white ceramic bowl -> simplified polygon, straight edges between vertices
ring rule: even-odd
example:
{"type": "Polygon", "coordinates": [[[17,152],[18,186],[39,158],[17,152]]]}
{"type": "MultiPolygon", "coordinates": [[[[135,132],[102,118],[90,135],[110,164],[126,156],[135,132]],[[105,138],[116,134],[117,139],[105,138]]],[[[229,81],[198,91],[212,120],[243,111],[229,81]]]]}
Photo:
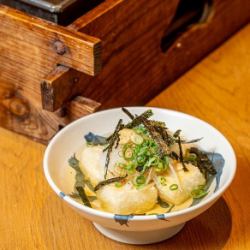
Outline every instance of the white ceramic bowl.
{"type": "MultiPolygon", "coordinates": [[[[96,210],[85,206],[79,203],[67,195],[73,191],[74,179],[74,175],[67,175],[69,169],[67,162],[70,156],[79,149],[84,142],[84,135],[91,131],[91,132],[102,135],[113,131],[119,118],[123,118],[124,122],[129,121],[128,117],[118,108],[98,112],[84,117],[72,123],[60,131],[50,142],[46,150],[43,163],[45,175],[49,184],[58,196],[65,202],[77,211],[84,217],[92,221],[97,229],[106,236],[110,238],[121,242],[135,244],[146,244],[161,241],[171,237],[181,230],[185,223],[203,212],[213,205],[228,187],[232,181],[234,177],[236,169],[236,160],[234,152],[230,144],[224,136],[217,130],[206,122],[189,115],[174,111],[156,108],[151,108],[155,114],[151,119],[160,120],[166,122],[168,128],[173,131],[180,128],[187,139],[203,137],[199,144],[202,149],[219,153],[224,157],[225,163],[218,188],[214,193],[207,197],[198,204],[183,210],[160,215],[134,216],[121,216],[106,212],[96,210]]],[[[149,108],[143,107],[130,107],[129,110],[135,114],[139,114],[149,108]]]]}

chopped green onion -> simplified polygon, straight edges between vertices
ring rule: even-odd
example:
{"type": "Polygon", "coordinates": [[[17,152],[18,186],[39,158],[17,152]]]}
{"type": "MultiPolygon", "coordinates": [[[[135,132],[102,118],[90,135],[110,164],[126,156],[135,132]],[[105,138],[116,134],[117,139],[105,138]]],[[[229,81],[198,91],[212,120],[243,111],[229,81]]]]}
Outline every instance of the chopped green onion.
{"type": "Polygon", "coordinates": [[[164,156],[163,160],[164,164],[168,166],[169,164],[169,158],[166,156],[164,156]]]}
{"type": "Polygon", "coordinates": [[[167,185],[166,180],[166,178],[162,176],[160,176],[159,179],[161,185],[166,186],[167,185]]]}
{"type": "Polygon", "coordinates": [[[140,125],[136,127],[135,126],[134,130],[136,133],[146,135],[148,134],[148,130],[142,125],[140,125]]]}
{"type": "Polygon", "coordinates": [[[158,165],[155,166],[155,171],[159,173],[160,172],[166,171],[168,169],[169,165],[169,161],[168,157],[165,156],[162,161],[159,162],[158,165]]]}
{"type": "Polygon", "coordinates": [[[148,167],[156,165],[160,164],[159,163],[159,159],[155,156],[154,156],[150,158],[149,159],[146,163],[145,165],[148,167]]]}
{"type": "Polygon", "coordinates": [[[160,161],[156,167],[155,165],[155,171],[158,172],[162,172],[164,169],[164,164],[161,162],[160,161]]]}
{"type": "Polygon", "coordinates": [[[141,175],[136,178],[136,183],[137,185],[141,185],[145,184],[146,180],[145,176],[141,175]]]}
{"type": "Polygon", "coordinates": [[[131,159],[133,155],[133,151],[129,146],[126,150],[125,148],[124,154],[124,158],[127,160],[131,159]]]}
{"type": "Polygon", "coordinates": [[[146,160],[146,156],[144,155],[139,155],[136,159],[138,164],[140,165],[144,164],[146,160]]]}
{"type": "Polygon", "coordinates": [[[126,170],[131,174],[133,174],[135,171],[136,165],[134,163],[130,162],[128,163],[124,166],[125,171],[126,170]]]}
{"type": "Polygon", "coordinates": [[[194,199],[199,199],[205,197],[208,193],[209,192],[204,189],[204,186],[200,186],[199,188],[195,189],[191,192],[191,196],[192,195],[194,199]]]}
{"type": "Polygon", "coordinates": [[[121,182],[115,182],[115,187],[119,188],[123,185],[122,184],[121,182]]]}
{"type": "Polygon", "coordinates": [[[178,185],[177,184],[174,184],[170,185],[169,189],[172,191],[173,191],[178,189],[178,185]]]}

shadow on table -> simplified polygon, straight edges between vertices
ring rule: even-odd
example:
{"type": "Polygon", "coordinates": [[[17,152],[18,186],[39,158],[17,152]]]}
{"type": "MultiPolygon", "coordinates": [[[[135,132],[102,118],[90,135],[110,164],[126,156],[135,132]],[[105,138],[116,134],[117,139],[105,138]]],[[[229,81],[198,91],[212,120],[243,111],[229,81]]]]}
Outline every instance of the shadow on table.
{"type": "Polygon", "coordinates": [[[178,234],[174,237],[161,243],[145,246],[144,245],[143,249],[186,249],[184,250],[193,249],[222,249],[225,244],[230,236],[232,225],[232,219],[230,210],[227,204],[223,198],[220,198],[211,208],[199,216],[187,223],[183,230],[178,234]]]}

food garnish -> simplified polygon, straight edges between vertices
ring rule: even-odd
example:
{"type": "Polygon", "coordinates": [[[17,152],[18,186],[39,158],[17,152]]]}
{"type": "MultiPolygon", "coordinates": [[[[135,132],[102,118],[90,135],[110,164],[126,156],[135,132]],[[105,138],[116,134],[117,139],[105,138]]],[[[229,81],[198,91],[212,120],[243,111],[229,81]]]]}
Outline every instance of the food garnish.
{"type": "Polygon", "coordinates": [[[199,142],[202,138],[188,140],[182,135],[182,131],[179,129],[172,133],[164,122],[151,119],[153,115],[151,108],[139,115],[135,115],[125,108],[121,110],[129,117],[130,121],[126,123],[120,118],[113,132],[107,137],[101,136],[90,132],[85,136],[86,144],[79,159],[74,154],[69,160],[69,165],[76,171],[75,180],[75,189],[71,196],[82,201],[87,206],[105,210],[111,212],[118,214],[128,215],[168,213],[174,210],[182,209],[191,205],[208,195],[212,181],[217,172],[212,162],[207,153],[198,148],[195,143],[199,142]],[[99,204],[97,208],[95,204],[99,204]]]}

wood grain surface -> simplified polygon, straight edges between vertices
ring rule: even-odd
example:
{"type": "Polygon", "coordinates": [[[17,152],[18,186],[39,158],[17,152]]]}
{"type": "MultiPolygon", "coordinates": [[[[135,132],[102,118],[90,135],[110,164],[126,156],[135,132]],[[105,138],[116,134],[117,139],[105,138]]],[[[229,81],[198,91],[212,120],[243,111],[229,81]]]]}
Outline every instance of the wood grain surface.
{"type": "Polygon", "coordinates": [[[17,59],[21,62],[27,57],[35,61],[37,53],[40,57],[40,60],[49,61],[53,61],[54,65],[58,64],[62,64],[64,65],[93,76],[99,72],[101,67],[100,44],[101,41],[98,38],[92,37],[81,32],[74,31],[58,25],[27,15],[22,12],[16,10],[0,4],[0,20],[1,24],[0,29],[0,35],[5,42],[4,44],[1,40],[1,50],[11,52],[12,54],[12,58],[17,59]],[[30,53],[34,47],[36,48],[36,53],[30,53]],[[23,60],[20,59],[21,56],[25,56],[23,60]],[[23,51],[19,51],[21,47],[23,51]]]}
{"type": "MultiPolygon", "coordinates": [[[[76,20],[70,26],[64,27],[30,16],[2,5],[0,7],[0,109],[2,113],[0,121],[1,126],[34,138],[34,140],[47,141],[56,133],[62,121],[58,118],[56,110],[65,106],[76,96],[84,96],[102,104],[101,109],[111,107],[125,105],[141,105],[146,103],[182,74],[242,27],[250,20],[250,9],[249,0],[212,0],[213,4],[201,22],[196,21],[190,25],[186,24],[183,32],[178,32],[176,39],[166,39],[166,34],[176,26],[176,21],[183,23],[186,15],[176,18],[183,3],[189,5],[186,0],[105,0],[99,5],[76,20]],[[173,41],[167,50],[162,50],[163,44],[169,40],[173,41]],[[59,72],[56,68],[58,64],[69,67],[64,71],[59,72]],[[93,77],[100,69],[101,63],[103,68],[99,74],[93,77]],[[100,39],[103,47],[100,53],[100,39]],[[5,103],[13,103],[13,99],[15,104],[11,106],[5,103]],[[22,112],[20,119],[19,108],[22,112]]],[[[212,2],[209,0],[204,0],[200,2],[212,2]]]]}
{"type": "Polygon", "coordinates": [[[214,0],[213,5],[206,21],[193,25],[180,35],[164,53],[161,49],[162,39],[170,28],[180,0],[107,0],[94,9],[81,17],[71,24],[70,28],[80,31],[92,36],[100,38],[102,42],[102,70],[99,75],[92,79],[87,76],[83,75],[80,78],[81,85],[73,89],[77,94],[81,94],[99,102],[106,108],[127,104],[130,105],[139,105],[144,104],[156,95],[172,82],[185,72],[234,33],[250,21],[250,7],[249,0],[214,0]]]}
{"type": "Polygon", "coordinates": [[[215,126],[230,140],[237,154],[238,168],[235,179],[230,187],[219,201],[206,212],[189,222],[181,232],[170,240],[157,244],[145,246],[133,246],[122,244],[109,240],[96,231],[90,222],[84,219],[60,200],[49,187],[44,177],[42,167],[42,159],[45,147],[28,139],[0,128],[0,197],[1,201],[0,210],[0,250],[48,249],[50,250],[59,249],[109,250],[142,249],[163,250],[170,249],[250,249],[250,212],[250,201],[249,197],[250,189],[249,181],[250,171],[250,136],[249,132],[250,94],[250,26],[247,26],[232,38],[148,104],[150,106],[155,106],[173,109],[189,113],[205,120],[215,126]]]}
{"type": "MultiPolygon", "coordinates": [[[[41,81],[46,78],[48,84],[53,79],[51,75],[57,64],[62,64],[75,69],[80,70],[74,76],[70,77],[65,75],[68,84],[58,89],[59,80],[54,82],[61,95],[66,90],[65,86],[71,89],[73,85],[77,83],[78,75],[80,71],[93,75],[97,74],[101,67],[100,44],[100,39],[49,22],[25,14],[3,5],[0,5],[0,106],[0,125],[4,127],[26,135],[42,142],[47,142],[58,130],[58,128],[72,121],[73,117],[79,116],[81,111],[83,116],[87,111],[78,105],[77,114],[73,113],[77,110],[70,110],[64,117],[58,116],[58,112],[48,112],[42,108],[42,99],[40,85],[41,81]]],[[[55,108],[74,107],[69,102],[79,95],[74,95],[66,102],[55,108]]],[[[67,66],[58,66],[58,68],[63,67],[67,66]]],[[[93,101],[94,105],[98,102],[93,101]]]]}

